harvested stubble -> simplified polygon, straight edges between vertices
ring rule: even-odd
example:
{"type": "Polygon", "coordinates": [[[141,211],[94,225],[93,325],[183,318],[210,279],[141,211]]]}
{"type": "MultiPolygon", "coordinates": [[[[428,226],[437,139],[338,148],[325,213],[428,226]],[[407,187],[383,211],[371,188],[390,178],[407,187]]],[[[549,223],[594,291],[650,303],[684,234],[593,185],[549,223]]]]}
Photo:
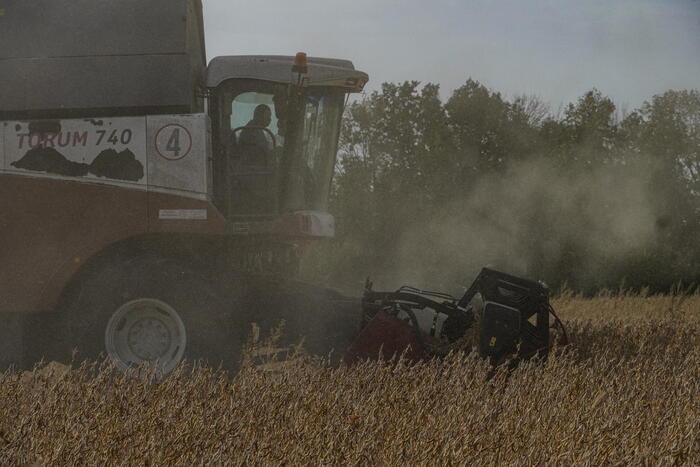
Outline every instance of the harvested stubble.
{"type": "Polygon", "coordinates": [[[590,300],[568,297],[555,302],[569,325],[572,348],[557,352],[545,363],[528,363],[508,375],[504,370],[491,374],[487,365],[469,356],[453,356],[444,361],[412,365],[371,363],[333,370],[314,360],[298,360],[273,374],[248,367],[234,378],[205,368],[189,374],[181,370],[160,384],[122,376],[105,369],[95,377],[88,367],[59,372],[50,368],[23,375],[6,375],[0,385],[0,464],[158,464],[227,463],[438,464],[700,464],[700,296],[681,301],[664,297],[602,297],[590,300]],[[672,303],[671,309],[657,305],[672,303]]]}

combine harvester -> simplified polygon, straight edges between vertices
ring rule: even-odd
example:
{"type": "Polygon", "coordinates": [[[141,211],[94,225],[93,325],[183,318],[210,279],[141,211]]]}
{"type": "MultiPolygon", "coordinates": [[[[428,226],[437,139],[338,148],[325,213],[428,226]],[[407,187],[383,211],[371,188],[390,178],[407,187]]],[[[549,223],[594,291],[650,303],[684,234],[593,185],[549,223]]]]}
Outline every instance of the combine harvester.
{"type": "Polygon", "coordinates": [[[68,361],[74,348],[81,359],[107,354],[122,368],[153,362],[170,372],[183,358],[236,367],[240,350],[253,321],[265,330],[285,318],[289,339],[304,335],[311,352],[346,351],[346,362],[410,348],[418,359],[464,345],[466,334],[478,335],[480,352],[496,361],[519,351],[524,356],[548,350],[550,309],[546,291],[541,285],[485,269],[463,299],[404,288],[391,294],[367,290],[363,302],[295,280],[300,251],[310,242],[334,236],[334,218],[326,211],[346,94],[361,91],[369,78],[348,60],[277,56],[223,56],[206,63],[200,0],[5,0],[0,3],[0,317],[0,363],[25,367],[42,358],[68,361]],[[478,291],[484,305],[477,310],[469,304],[478,291]]]}

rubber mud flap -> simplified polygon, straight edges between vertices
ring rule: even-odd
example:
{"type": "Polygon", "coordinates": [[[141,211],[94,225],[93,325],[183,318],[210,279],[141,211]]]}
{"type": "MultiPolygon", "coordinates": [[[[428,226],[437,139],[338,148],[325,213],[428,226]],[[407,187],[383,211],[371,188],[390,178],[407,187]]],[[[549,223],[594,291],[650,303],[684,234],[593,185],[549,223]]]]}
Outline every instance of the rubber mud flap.
{"type": "Polygon", "coordinates": [[[368,360],[389,359],[396,355],[400,355],[405,352],[405,358],[412,361],[428,358],[427,353],[417,337],[415,329],[407,323],[382,311],[376,314],[360,333],[346,354],[343,360],[347,364],[368,360]]]}

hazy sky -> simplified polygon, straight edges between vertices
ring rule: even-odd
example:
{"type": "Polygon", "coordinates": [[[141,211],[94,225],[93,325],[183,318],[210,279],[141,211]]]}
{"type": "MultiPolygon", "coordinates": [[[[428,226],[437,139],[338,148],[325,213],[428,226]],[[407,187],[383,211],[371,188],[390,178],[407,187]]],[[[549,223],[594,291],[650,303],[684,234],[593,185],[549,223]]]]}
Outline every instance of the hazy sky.
{"type": "Polygon", "coordinates": [[[204,0],[208,56],[246,54],[291,54],[303,50],[311,55],[352,59],[356,67],[371,75],[367,90],[377,89],[383,81],[415,80],[440,83],[444,98],[471,77],[509,97],[522,93],[539,95],[556,110],[560,104],[573,101],[591,87],[596,87],[622,107],[634,108],[653,95],[667,89],[700,88],[700,0],[359,0],[351,1],[323,0],[263,0],[256,2],[221,0],[204,0]]]}

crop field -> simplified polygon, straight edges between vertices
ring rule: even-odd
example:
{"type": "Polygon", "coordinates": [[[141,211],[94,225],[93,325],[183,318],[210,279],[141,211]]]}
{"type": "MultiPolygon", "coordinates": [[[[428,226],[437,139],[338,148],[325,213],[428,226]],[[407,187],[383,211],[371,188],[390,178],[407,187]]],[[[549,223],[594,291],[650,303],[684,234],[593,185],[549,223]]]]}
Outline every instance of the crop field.
{"type": "Polygon", "coordinates": [[[88,464],[322,464],[400,465],[404,464],[565,465],[575,464],[700,465],[700,295],[649,297],[619,293],[585,299],[566,295],[553,302],[567,325],[572,343],[567,349],[557,349],[546,362],[529,362],[512,371],[492,371],[488,365],[469,355],[454,355],[442,361],[414,364],[367,363],[351,367],[331,368],[315,358],[299,358],[273,372],[248,365],[235,378],[210,369],[180,370],[162,382],[125,376],[99,365],[68,368],[54,364],[23,374],[6,373],[0,382],[0,464],[47,465],[88,464]]]}

